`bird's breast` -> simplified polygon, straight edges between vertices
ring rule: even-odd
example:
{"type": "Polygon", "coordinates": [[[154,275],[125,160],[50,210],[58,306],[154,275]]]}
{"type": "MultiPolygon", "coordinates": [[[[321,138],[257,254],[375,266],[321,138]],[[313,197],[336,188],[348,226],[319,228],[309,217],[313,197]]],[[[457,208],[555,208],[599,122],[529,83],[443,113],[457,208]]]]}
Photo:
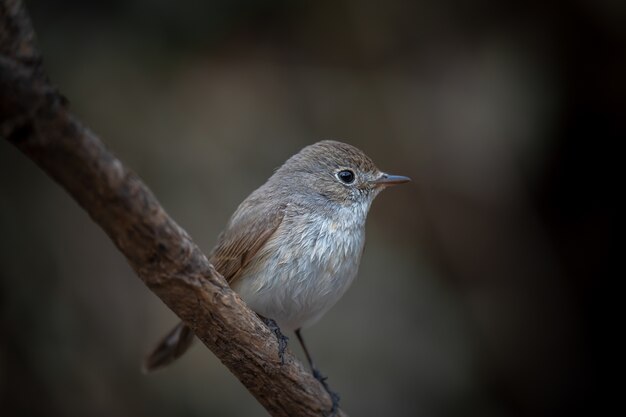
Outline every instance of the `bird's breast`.
{"type": "Polygon", "coordinates": [[[250,306],[254,310],[261,315],[275,319],[284,330],[293,330],[307,326],[318,320],[344,294],[357,274],[365,239],[364,221],[355,221],[353,211],[342,213],[341,211],[332,216],[313,214],[286,216],[276,232],[251,263],[244,275],[235,283],[234,288],[250,306]]]}

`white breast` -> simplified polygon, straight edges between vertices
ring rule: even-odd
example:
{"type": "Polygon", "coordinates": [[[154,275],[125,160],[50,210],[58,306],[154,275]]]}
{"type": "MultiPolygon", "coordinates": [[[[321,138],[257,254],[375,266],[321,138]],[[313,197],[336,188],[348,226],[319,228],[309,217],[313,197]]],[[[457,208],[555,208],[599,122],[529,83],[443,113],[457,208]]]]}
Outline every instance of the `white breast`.
{"type": "Polygon", "coordinates": [[[339,208],[331,218],[317,214],[299,214],[286,217],[275,234],[256,257],[244,275],[234,284],[234,288],[254,311],[265,317],[274,319],[283,330],[287,331],[309,326],[314,323],[337,302],[346,291],[357,274],[365,239],[364,227],[365,219],[369,204],[365,204],[357,210],[363,210],[362,216],[354,212],[354,208],[339,208]]]}

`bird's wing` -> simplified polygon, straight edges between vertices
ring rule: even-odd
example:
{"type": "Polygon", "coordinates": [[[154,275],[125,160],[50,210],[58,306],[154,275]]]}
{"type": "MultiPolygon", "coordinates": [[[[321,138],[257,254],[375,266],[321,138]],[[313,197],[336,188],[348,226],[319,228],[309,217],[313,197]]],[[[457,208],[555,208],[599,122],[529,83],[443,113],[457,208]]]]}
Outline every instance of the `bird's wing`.
{"type": "Polygon", "coordinates": [[[267,213],[258,213],[254,216],[244,216],[247,218],[231,225],[218,237],[218,242],[210,255],[210,260],[218,272],[222,274],[229,284],[233,284],[248,264],[276,231],[284,218],[285,206],[279,206],[267,213]]]}

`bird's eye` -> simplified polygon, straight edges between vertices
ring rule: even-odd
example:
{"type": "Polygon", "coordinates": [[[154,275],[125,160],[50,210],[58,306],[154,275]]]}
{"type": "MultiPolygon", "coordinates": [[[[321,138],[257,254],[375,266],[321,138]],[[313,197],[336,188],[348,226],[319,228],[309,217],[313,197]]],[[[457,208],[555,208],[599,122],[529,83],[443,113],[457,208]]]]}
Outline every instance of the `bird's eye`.
{"type": "Polygon", "coordinates": [[[337,178],[342,182],[346,184],[350,184],[354,182],[355,176],[354,172],[351,170],[342,170],[337,173],[337,178]]]}

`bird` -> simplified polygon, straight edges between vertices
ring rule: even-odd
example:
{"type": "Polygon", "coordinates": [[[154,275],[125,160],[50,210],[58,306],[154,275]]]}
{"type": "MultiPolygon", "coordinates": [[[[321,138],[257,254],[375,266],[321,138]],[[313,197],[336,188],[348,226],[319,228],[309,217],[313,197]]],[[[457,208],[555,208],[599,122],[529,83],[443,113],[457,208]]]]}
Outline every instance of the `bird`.
{"type": "MultiPolygon", "coordinates": [[[[305,147],[291,157],[271,175],[267,181],[242,201],[229,220],[209,256],[209,261],[253,311],[257,313],[278,337],[281,360],[286,344],[285,331],[293,331],[300,342],[314,377],[319,380],[330,395],[333,403],[333,410],[337,409],[339,396],[329,388],[324,377],[315,365],[302,336],[302,330],[316,323],[347,291],[357,274],[365,243],[365,225],[368,212],[375,197],[386,187],[411,181],[408,177],[388,174],[378,169],[374,163],[363,151],[349,144],[332,140],[324,140],[305,147]]],[[[165,336],[144,361],[144,371],[150,372],[168,365],[185,353],[194,338],[193,331],[182,321],[165,336]]]]}

